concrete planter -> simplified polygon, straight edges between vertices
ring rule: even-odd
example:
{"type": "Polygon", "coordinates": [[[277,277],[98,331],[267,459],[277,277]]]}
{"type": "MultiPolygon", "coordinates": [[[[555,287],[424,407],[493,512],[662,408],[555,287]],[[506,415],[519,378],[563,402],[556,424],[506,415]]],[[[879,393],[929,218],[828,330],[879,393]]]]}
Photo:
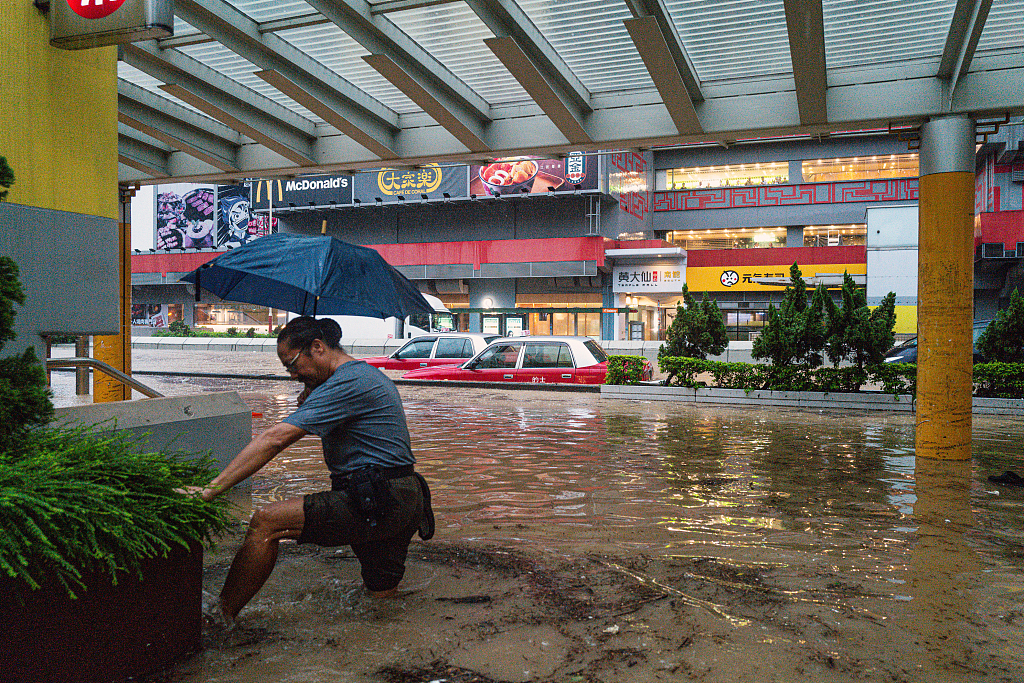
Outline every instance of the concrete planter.
{"type": "MultiPolygon", "coordinates": [[[[749,393],[739,389],[668,387],[655,385],[617,386],[601,385],[601,397],[617,399],[706,403],[739,406],[775,406],[807,409],[864,410],[899,412],[914,412],[915,405],[912,395],[894,395],[875,392],[847,393],[794,392],[754,390],[749,393]]],[[[1000,399],[975,397],[973,403],[973,413],[978,414],[1024,415],[1024,399],[1000,399]]]]}
{"type": "Polygon", "coordinates": [[[133,573],[119,574],[117,585],[112,585],[109,574],[95,573],[84,577],[87,588],[73,601],[60,585],[49,585],[33,592],[24,584],[5,577],[0,582],[0,657],[3,661],[0,678],[8,683],[38,683],[44,681],[63,681],[79,683],[112,683],[156,671],[199,648],[201,633],[201,606],[203,555],[202,547],[197,545],[189,551],[177,546],[166,558],[157,558],[143,562],[141,579],[133,573]]]}

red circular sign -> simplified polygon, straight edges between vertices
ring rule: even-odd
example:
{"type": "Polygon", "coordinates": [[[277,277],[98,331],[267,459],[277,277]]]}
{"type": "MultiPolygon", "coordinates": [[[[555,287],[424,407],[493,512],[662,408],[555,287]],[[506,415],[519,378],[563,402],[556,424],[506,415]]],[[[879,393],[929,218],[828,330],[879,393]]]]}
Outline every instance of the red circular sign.
{"type": "Polygon", "coordinates": [[[77,14],[88,19],[98,19],[106,17],[113,13],[123,4],[124,0],[66,0],[70,8],[77,14]]]}

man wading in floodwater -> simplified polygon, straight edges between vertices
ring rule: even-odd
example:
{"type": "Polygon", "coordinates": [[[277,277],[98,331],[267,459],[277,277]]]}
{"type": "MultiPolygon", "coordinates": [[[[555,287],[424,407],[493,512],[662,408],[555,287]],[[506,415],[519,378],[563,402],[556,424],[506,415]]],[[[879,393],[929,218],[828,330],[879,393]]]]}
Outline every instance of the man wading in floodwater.
{"type": "Polygon", "coordinates": [[[198,492],[208,501],[256,472],[283,450],[310,432],[321,437],[324,457],[331,474],[332,490],[275,503],[255,511],[244,540],[233,561],[218,601],[203,606],[205,614],[219,624],[230,627],[237,615],[267,581],[275,565],[281,538],[327,546],[350,545],[359,561],[365,586],[374,596],[393,596],[404,574],[408,546],[417,530],[424,541],[433,535],[434,522],[426,481],[414,471],[409,434],[401,399],[393,383],[377,369],[351,357],[340,348],[341,329],[335,321],[304,316],[290,321],[277,336],[277,355],[292,377],[305,385],[298,410],[251,441],[211,483],[198,492]]]}

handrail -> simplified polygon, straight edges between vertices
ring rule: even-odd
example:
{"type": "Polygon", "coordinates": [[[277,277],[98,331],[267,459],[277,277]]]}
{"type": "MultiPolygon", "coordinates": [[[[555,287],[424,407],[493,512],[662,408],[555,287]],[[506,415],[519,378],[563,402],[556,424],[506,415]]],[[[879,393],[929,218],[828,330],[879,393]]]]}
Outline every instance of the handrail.
{"type": "Polygon", "coordinates": [[[46,359],[46,366],[47,370],[54,368],[69,367],[89,367],[102,372],[124,384],[129,386],[150,398],[164,397],[164,395],[134,379],[106,363],[92,358],[72,357],[71,358],[51,359],[46,359]]]}

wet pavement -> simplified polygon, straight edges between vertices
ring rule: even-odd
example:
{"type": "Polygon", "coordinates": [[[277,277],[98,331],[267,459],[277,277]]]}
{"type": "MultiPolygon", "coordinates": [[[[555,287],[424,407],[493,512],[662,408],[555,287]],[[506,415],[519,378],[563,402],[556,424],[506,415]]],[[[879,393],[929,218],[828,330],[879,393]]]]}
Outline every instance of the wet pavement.
{"type": "MultiPolygon", "coordinates": [[[[1024,670],[1024,490],[996,486],[986,476],[1024,468],[1024,424],[1014,418],[975,417],[973,463],[914,462],[914,415],[742,408],[602,399],[600,395],[504,389],[400,386],[419,469],[431,483],[438,524],[434,541],[413,544],[402,598],[377,602],[361,593],[357,564],[348,550],[284,546],[278,570],[229,635],[209,638],[203,651],[159,679],[179,681],[557,681],[736,680],[1019,681],[1024,670]]],[[[168,395],[235,389],[258,414],[253,431],[263,430],[291,411],[299,385],[281,381],[139,376],[141,380],[168,395]]],[[[318,440],[305,437],[254,477],[253,505],[322,489],[327,481],[318,440]]],[[[205,352],[140,351],[132,357],[135,370],[284,373],[273,354],[205,352]]],[[[217,591],[238,538],[233,535],[207,557],[207,588],[217,591]]],[[[58,403],[73,401],[73,373],[53,373],[58,403]]]]}

